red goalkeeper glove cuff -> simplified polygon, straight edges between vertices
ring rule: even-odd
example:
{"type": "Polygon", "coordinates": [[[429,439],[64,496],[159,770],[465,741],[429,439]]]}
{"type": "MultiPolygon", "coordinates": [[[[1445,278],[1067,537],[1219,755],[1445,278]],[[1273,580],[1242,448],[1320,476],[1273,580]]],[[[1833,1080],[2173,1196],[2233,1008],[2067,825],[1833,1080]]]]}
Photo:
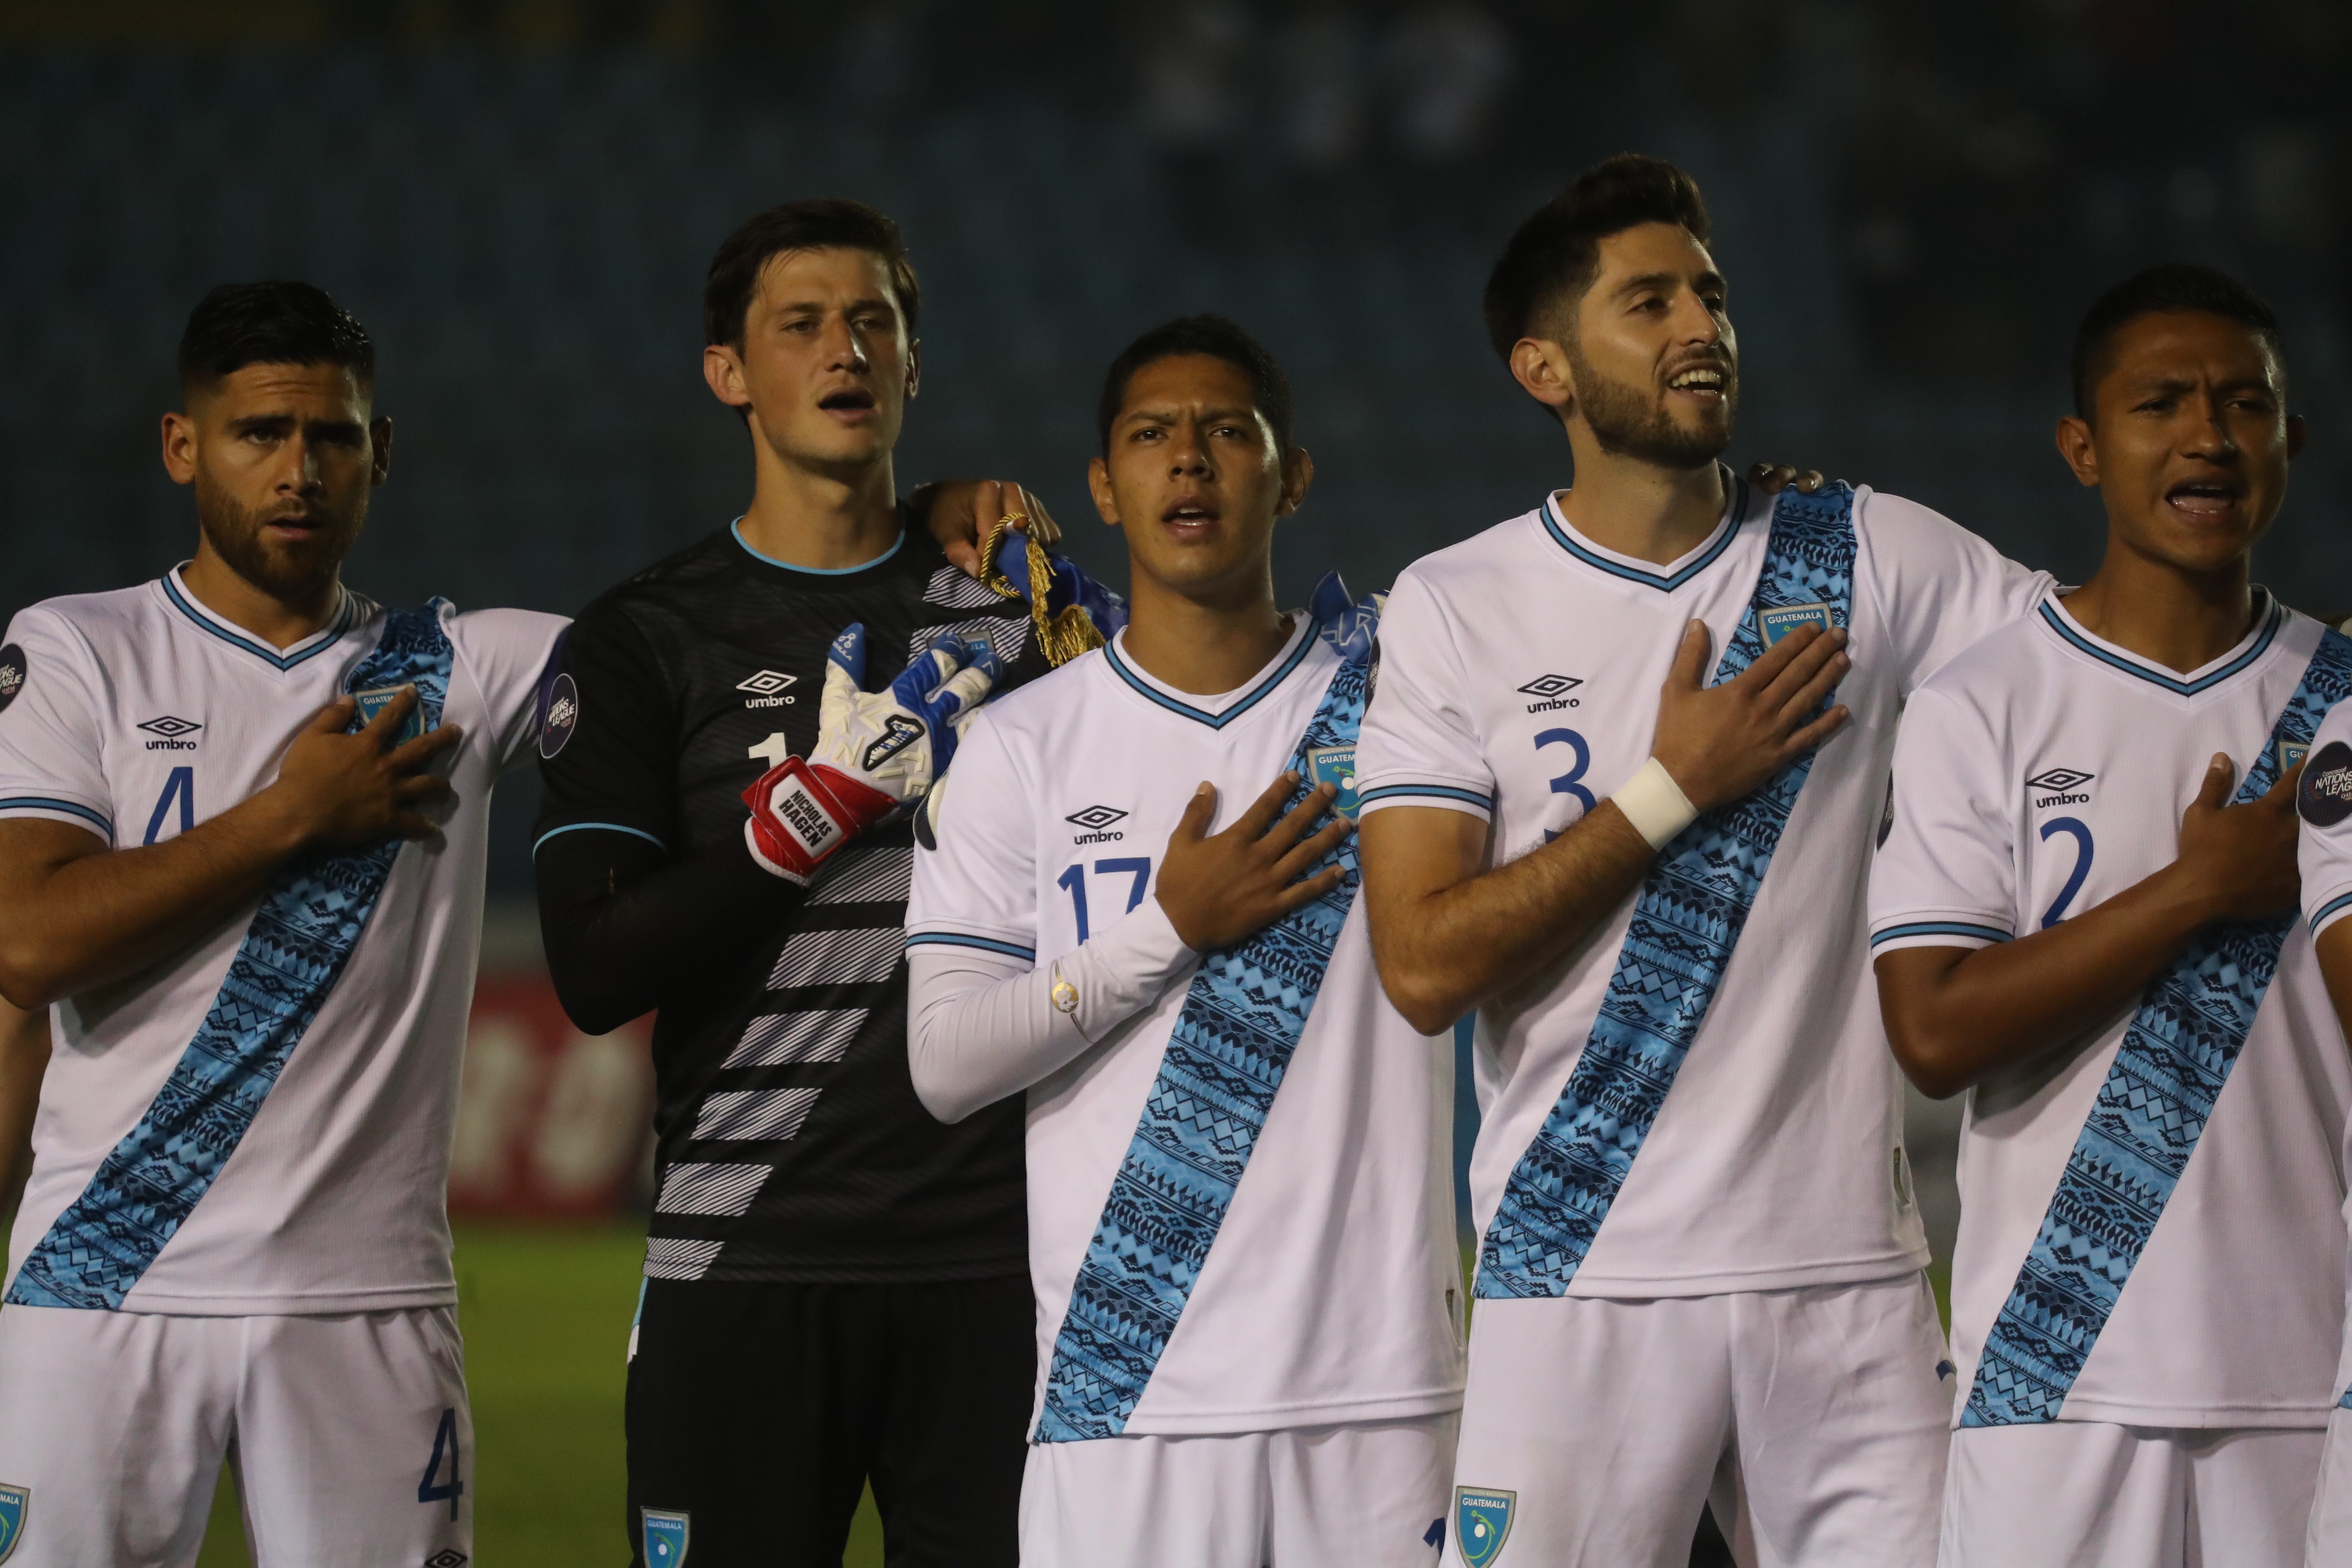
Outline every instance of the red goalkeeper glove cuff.
{"type": "Polygon", "coordinates": [[[754,859],[771,874],[804,886],[827,856],[897,809],[900,803],[831,767],[792,757],[760,778],[741,796],[751,814],[744,826],[746,845],[754,859]]]}

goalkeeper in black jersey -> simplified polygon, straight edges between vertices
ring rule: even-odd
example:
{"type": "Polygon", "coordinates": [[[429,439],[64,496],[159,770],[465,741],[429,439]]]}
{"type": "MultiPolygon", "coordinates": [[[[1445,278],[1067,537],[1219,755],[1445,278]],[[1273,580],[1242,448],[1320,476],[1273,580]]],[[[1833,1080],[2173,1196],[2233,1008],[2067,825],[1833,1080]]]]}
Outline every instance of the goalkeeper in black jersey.
{"type": "Polygon", "coordinates": [[[916,280],[895,225],[854,202],[802,202],[759,216],[724,242],[706,286],[706,375],[716,395],[745,416],[756,464],[755,496],[742,519],[635,575],[593,604],[568,634],[541,748],[546,791],[533,853],[549,961],[566,1011],[595,1033],[656,1008],[657,1182],[627,1393],[628,1526],[639,1565],[837,1564],[861,1490],[870,1477],[894,1564],[1011,1565],[1034,1359],[1024,1221],[1022,1101],[1013,1098],[949,1128],[926,1114],[908,1081],[902,931],[913,840],[903,809],[946,763],[961,713],[1045,666],[1026,606],[978,583],[947,553],[977,565],[976,540],[944,546],[895,491],[891,452],[919,378],[916,280]]]}

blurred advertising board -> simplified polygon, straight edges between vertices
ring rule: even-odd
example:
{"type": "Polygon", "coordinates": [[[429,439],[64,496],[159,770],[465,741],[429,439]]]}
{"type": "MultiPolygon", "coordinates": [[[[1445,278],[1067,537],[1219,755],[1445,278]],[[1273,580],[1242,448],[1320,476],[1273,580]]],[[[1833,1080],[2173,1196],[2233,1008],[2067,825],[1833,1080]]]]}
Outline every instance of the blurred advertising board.
{"type": "Polygon", "coordinates": [[[604,1036],[587,1036],[571,1024],[543,974],[484,973],[478,985],[468,1029],[449,1187],[452,1215],[539,1219],[591,1218],[612,1215],[638,1205],[650,1182],[653,1077],[648,1050],[650,1016],[604,1036]]]}

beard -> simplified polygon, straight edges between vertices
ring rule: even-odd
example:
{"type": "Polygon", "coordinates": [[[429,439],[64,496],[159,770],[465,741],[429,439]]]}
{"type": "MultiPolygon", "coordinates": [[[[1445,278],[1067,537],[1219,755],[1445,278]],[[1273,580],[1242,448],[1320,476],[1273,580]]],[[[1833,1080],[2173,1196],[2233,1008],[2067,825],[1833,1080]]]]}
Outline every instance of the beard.
{"type": "Polygon", "coordinates": [[[1719,421],[1709,421],[1693,429],[1677,424],[1664,405],[1663,394],[1601,375],[1573,342],[1564,344],[1577,384],[1579,406],[1601,451],[1675,470],[1689,470],[1714,463],[1729,446],[1739,395],[1736,362],[1724,360],[1723,411],[1719,421]]]}
{"type": "Polygon", "coordinates": [[[214,552],[243,581],[280,602],[296,603],[321,592],[334,582],[341,563],[363,528],[369,496],[363,489],[347,515],[338,516],[315,505],[307,509],[315,525],[309,537],[289,544],[274,543],[263,533],[267,524],[288,514],[289,509],[276,506],[258,511],[248,509],[200,469],[194,484],[200,529],[214,552]]]}

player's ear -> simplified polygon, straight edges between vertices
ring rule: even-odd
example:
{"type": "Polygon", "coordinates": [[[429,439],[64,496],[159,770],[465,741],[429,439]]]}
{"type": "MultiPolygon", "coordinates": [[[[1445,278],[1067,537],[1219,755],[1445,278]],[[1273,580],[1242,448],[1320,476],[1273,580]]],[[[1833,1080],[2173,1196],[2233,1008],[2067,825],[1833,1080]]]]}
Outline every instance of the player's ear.
{"type": "Polygon", "coordinates": [[[1508,360],[1513,376],[1529,395],[1565,417],[1575,398],[1573,378],[1567,354],[1559,342],[1528,336],[1515,342],[1508,360]]]}
{"type": "Polygon", "coordinates": [[[908,344],[905,396],[908,401],[918,396],[921,376],[920,341],[910,337],[908,344]]]}
{"type": "Polygon", "coordinates": [[[1293,446],[1285,453],[1282,461],[1282,486],[1275,513],[1277,518],[1291,515],[1302,504],[1314,478],[1315,468],[1311,456],[1305,447],[1293,446]]]}
{"type": "Polygon", "coordinates": [[[2299,456],[2307,439],[2307,425],[2304,416],[2291,414],[2286,416],[2285,428],[2287,456],[2291,461],[2299,456]]]}
{"type": "Polygon", "coordinates": [[[382,486],[387,480],[391,465],[394,426],[390,416],[379,416],[370,422],[371,448],[371,487],[382,486]]]}
{"type": "Polygon", "coordinates": [[[162,458],[168,475],[176,485],[191,484],[196,475],[198,435],[195,420],[189,413],[165,413],[162,422],[162,458]]]}
{"type": "Polygon", "coordinates": [[[2088,421],[2074,416],[2065,416],[2058,421],[2054,437],[2058,450],[2080,484],[2086,488],[2096,488],[2100,481],[2094,433],[2088,421]]]}
{"type": "Polygon", "coordinates": [[[739,353],[730,346],[723,343],[706,344],[703,363],[706,383],[718,399],[730,407],[747,408],[751,402],[739,353]]]}
{"type": "Polygon", "coordinates": [[[1098,456],[1089,459],[1087,479],[1089,491],[1098,513],[1107,525],[1118,527],[1121,524],[1106,458],[1098,456]]]}

